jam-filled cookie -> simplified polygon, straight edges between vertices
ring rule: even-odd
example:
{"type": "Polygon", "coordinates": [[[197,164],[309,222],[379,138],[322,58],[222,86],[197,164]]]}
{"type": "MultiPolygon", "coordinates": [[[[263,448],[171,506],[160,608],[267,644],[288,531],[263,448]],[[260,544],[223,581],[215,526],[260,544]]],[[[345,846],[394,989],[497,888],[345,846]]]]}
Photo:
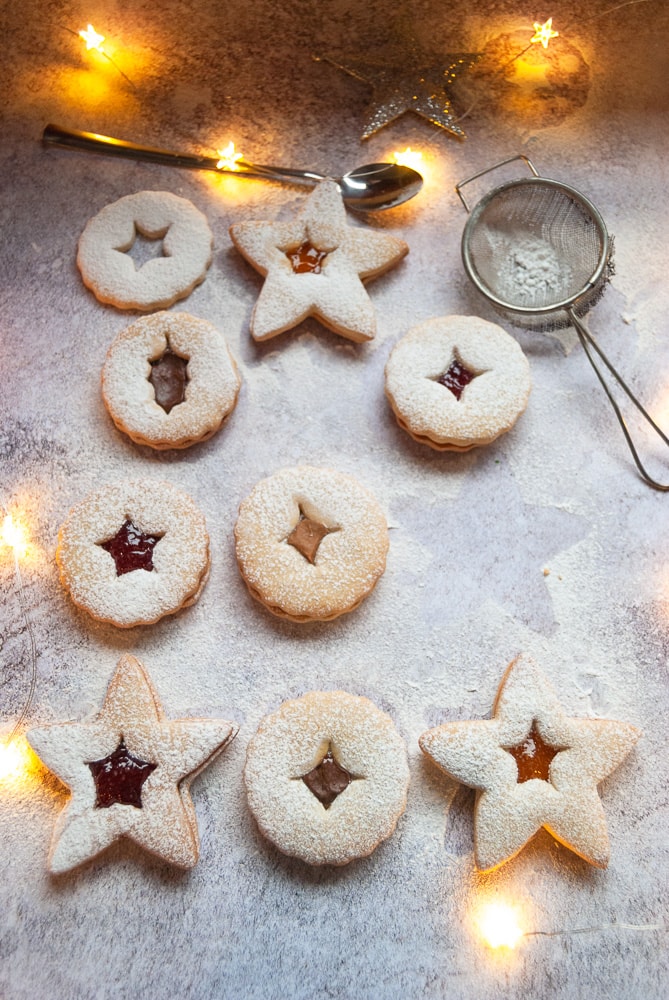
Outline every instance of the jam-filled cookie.
{"type": "Polygon", "coordinates": [[[531,387],[529,363],[517,342],[497,325],[474,316],[450,316],[428,320],[414,327],[397,343],[388,360],[385,371],[385,391],[399,425],[417,441],[438,450],[466,451],[490,443],[513,426],[526,407],[531,387]]]}
{"type": "Polygon", "coordinates": [[[324,468],[301,466],[282,470],[258,483],[240,506],[235,530],[236,554],[241,573],[251,594],[276,615],[297,622],[332,619],[355,608],[372,590],[385,568],[388,545],[388,531],[385,516],[374,496],[353,477],[324,468]]]}
{"type": "Polygon", "coordinates": [[[609,842],[605,815],[596,786],[622,762],[639,738],[639,730],[627,723],[606,719],[568,718],[549,682],[529,656],[520,656],[509,665],[497,694],[491,719],[444,723],[423,733],[418,741],[424,753],[454,779],[478,790],[475,809],[475,858],[478,869],[494,870],[518,853],[542,826],[564,845],[595,866],[606,868],[609,857],[609,842]]]}
{"type": "Polygon", "coordinates": [[[275,713],[264,718],[248,746],[244,775],[249,805],[263,835],[283,852],[314,865],[342,865],[369,854],[392,833],[405,808],[409,778],[406,746],[390,718],[369,700],[340,691],[308,693],[298,699],[285,702],[275,713]]]}
{"type": "Polygon", "coordinates": [[[62,582],[75,604],[95,618],[123,628],[152,623],[198,600],[208,576],[210,563],[209,540],[204,517],[188,495],[166,482],[139,481],[112,485],[91,494],[72,509],[60,530],[56,555],[62,582]]]}
{"type": "Polygon", "coordinates": [[[266,278],[252,315],[251,332],[255,340],[264,341],[292,328],[309,316],[313,316],[333,331],[355,342],[364,342],[373,338],[376,331],[375,311],[363,283],[380,275],[400,261],[408,252],[408,245],[398,237],[366,228],[349,226],[340,191],[334,181],[326,180],[319,183],[294,220],[275,222],[245,222],[232,225],[229,232],[234,245],[250,264],[266,278]]]}
{"type": "Polygon", "coordinates": [[[130,654],[122,655],[98,715],[92,721],[61,723],[32,729],[26,737],[41,759],[71,790],[71,798],[55,824],[49,859],[49,870],[57,875],[84,863],[121,838],[130,839],[163,860],[183,868],[195,866],[199,855],[199,838],[196,814],[190,794],[191,781],[232,741],[238,728],[231,721],[191,718],[172,720],[165,719],[158,696],[142,663],[130,654]]]}
{"type": "Polygon", "coordinates": [[[77,262],[84,283],[100,301],[125,309],[148,311],[164,308],[185,297],[204,279],[212,258],[213,237],[206,218],[189,200],[164,191],[142,191],[124,197],[106,206],[86,225],[79,240],[77,262]],[[138,270],[129,252],[138,234],[152,240],[162,240],[163,255],[147,260],[138,270]]]}
{"type": "Polygon", "coordinates": [[[136,442],[157,449],[185,448],[214,434],[236,404],[241,381],[223,336],[212,324],[185,313],[160,312],[137,320],[119,334],[109,349],[102,373],[102,392],[105,404],[116,426],[136,442]]]}

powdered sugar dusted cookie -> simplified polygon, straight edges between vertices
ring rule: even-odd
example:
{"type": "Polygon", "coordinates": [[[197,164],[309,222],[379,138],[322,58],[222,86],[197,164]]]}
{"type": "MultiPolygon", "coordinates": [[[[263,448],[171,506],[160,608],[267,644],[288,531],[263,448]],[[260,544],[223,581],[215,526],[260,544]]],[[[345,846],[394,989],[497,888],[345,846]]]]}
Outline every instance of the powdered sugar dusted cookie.
{"type": "Polygon", "coordinates": [[[66,872],[95,856],[120,837],[127,837],[166,861],[186,869],[196,864],[199,854],[199,837],[195,812],[189,791],[192,780],[216,757],[233,738],[238,728],[230,721],[203,719],[166,720],[160,702],[142,663],[128,653],[120,659],[100,712],[93,721],[64,723],[33,729],[26,736],[38,756],[71,790],[71,800],[58,818],[52,840],[48,867],[54,873],[66,872]]]}
{"type": "Polygon", "coordinates": [[[198,599],[209,574],[209,541],[204,517],[188,495],[166,482],[139,481],[111,485],[91,494],[72,509],[60,530],[56,555],[62,582],[74,602],[94,617],[123,628],[152,623],[193,603],[198,599]]]}
{"type": "Polygon", "coordinates": [[[590,863],[603,868],[609,863],[609,844],[606,820],[596,787],[625,758],[641,734],[634,726],[614,720],[567,718],[549,682],[530,658],[524,655],[511,663],[503,679],[490,720],[445,723],[422,734],[419,741],[422,750],[455,779],[478,790],[475,815],[475,855],[477,867],[486,870],[496,868],[514,856],[541,827],[545,827],[557,840],[590,863]]]}
{"type": "Polygon", "coordinates": [[[386,365],[385,390],[398,422],[415,440],[438,450],[466,451],[474,447],[487,444],[511,428],[526,406],[531,387],[529,364],[517,342],[497,325],[474,316],[451,316],[428,320],[411,329],[395,346],[386,365]]]}
{"type": "Polygon", "coordinates": [[[406,748],[390,717],[365,698],[338,691],[309,693],[298,699],[285,702],[275,713],[264,718],[248,746],[244,775],[250,808],[263,834],[282,851],[314,865],[342,865],[369,854],[392,833],[405,807],[409,778],[406,748]]]}
{"type": "Polygon", "coordinates": [[[86,226],[79,240],[77,263],[85,285],[90,288],[99,300],[122,309],[149,311],[167,307],[188,295],[204,279],[212,257],[213,237],[205,216],[188,200],[167,192],[143,191],[122,198],[104,207],[86,226]],[[162,239],[163,255],[147,261],[138,269],[127,251],[131,249],[138,234],[151,239],[162,239]]]}
{"type": "Polygon", "coordinates": [[[241,381],[223,336],[212,324],[184,313],[159,312],[139,319],[120,333],[109,349],[102,373],[102,391],[105,404],[116,426],[138,443],[158,449],[184,448],[213,435],[236,404],[241,381]]]}
{"type": "Polygon", "coordinates": [[[257,484],[240,506],[235,532],[237,562],[249,591],[274,614],[299,622],[331,619],[354,609],[373,588],[384,570],[388,545],[388,531],[385,516],[373,495],[352,477],[329,469],[302,466],[283,470],[257,484]]]}
{"type": "Polygon", "coordinates": [[[245,222],[231,225],[230,235],[237,249],[265,279],[251,322],[251,332],[256,341],[266,340],[294,327],[307,317],[313,316],[326,326],[350,340],[360,342],[372,339],[376,331],[375,312],[363,283],[380,275],[399,261],[409,250],[402,239],[368,229],[350,227],[347,223],[345,209],[338,187],[334,181],[323,181],[317,186],[296,218],[289,222],[245,222]]]}

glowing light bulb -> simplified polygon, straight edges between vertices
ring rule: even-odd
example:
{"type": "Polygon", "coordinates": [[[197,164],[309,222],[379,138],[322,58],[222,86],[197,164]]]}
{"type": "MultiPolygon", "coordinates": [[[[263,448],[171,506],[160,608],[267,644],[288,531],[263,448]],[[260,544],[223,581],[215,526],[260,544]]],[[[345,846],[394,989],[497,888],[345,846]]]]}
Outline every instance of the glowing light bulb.
{"type": "Polygon", "coordinates": [[[30,761],[29,752],[27,746],[24,742],[15,739],[8,742],[0,742],[0,782],[7,782],[17,779],[28,769],[30,761]]]}
{"type": "Polygon", "coordinates": [[[516,910],[507,904],[491,903],[482,907],[478,916],[478,927],[483,940],[492,948],[506,947],[513,949],[523,935],[523,930],[519,927],[516,910]]]}
{"type": "Polygon", "coordinates": [[[217,154],[220,158],[217,164],[217,169],[232,171],[238,171],[241,169],[239,161],[243,160],[243,154],[236,152],[234,142],[229,142],[225,149],[221,150],[217,150],[217,154]]]}
{"type": "Polygon", "coordinates": [[[396,164],[409,167],[417,171],[421,165],[423,154],[419,151],[410,149],[412,147],[407,147],[402,151],[397,151],[393,153],[393,158],[396,164]]]}
{"type": "Polygon", "coordinates": [[[0,527],[0,543],[12,548],[16,557],[21,558],[25,556],[28,548],[28,542],[26,530],[21,523],[15,522],[11,514],[8,513],[4,518],[0,527]]]}
{"type": "Polygon", "coordinates": [[[102,53],[101,43],[105,40],[105,37],[95,31],[94,27],[89,23],[86,30],[82,30],[78,32],[79,36],[85,41],[87,50],[94,49],[102,53]]]}
{"type": "Polygon", "coordinates": [[[546,50],[548,44],[551,39],[559,36],[559,32],[552,30],[552,16],[543,24],[534,21],[533,26],[535,33],[531,40],[531,43],[539,43],[539,41],[546,50]]]}

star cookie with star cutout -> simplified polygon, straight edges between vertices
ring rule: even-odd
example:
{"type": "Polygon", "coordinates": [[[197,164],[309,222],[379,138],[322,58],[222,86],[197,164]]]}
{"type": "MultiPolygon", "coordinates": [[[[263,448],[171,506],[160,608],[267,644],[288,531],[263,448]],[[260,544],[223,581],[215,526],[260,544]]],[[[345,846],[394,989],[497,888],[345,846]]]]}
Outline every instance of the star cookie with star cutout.
{"type": "Polygon", "coordinates": [[[640,736],[640,731],[630,724],[611,720],[567,718],[551,686],[532,659],[523,655],[510,664],[501,683],[491,719],[447,723],[424,732],[418,740],[423,752],[453,779],[478,790],[475,811],[475,862],[480,871],[494,870],[516,855],[543,826],[556,840],[593,865],[605,869],[609,859],[609,841],[604,811],[596,786],[622,762],[640,736]]]}
{"type": "Polygon", "coordinates": [[[199,857],[199,837],[195,812],[189,790],[191,782],[236,736],[237,725],[223,720],[197,719],[166,720],[149,677],[140,661],[127,653],[119,661],[99,715],[91,722],[70,722],[36,728],[27,733],[27,740],[43,762],[71,790],[71,798],[55,824],[49,859],[49,870],[55,874],[66,872],[99,854],[118,838],[127,837],[164,860],[183,868],[193,868],[199,857]]]}
{"type": "Polygon", "coordinates": [[[295,218],[288,222],[244,222],[230,226],[230,236],[237,250],[266,279],[251,318],[251,333],[255,340],[264,341],[293,328],[312,315],[331,330],[355,342],[371,341],[376,331],[375,311],[363,283],[380,275],[397,263],[408,253],[408,245],[400,238],[367,229],[352,227],[347,224],[345,209],[337,183],[327,180],[319,183],[295,218]]]}

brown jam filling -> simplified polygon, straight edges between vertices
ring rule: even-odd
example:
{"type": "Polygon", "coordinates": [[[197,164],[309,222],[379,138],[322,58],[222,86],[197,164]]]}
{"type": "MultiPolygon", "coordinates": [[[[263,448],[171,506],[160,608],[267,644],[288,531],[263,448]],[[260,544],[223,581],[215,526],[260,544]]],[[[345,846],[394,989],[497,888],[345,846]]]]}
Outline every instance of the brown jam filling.
{"type": "Polygon", "coordinates": [[[168,346],[161,356],[151,363],[151,369],[148,379],[154,390],[156,402],[168,415],[172,408],[184,402],[186,387],[189,381],[187,372],[188,360],[172,352],[168,346]]]}
{"type": "Polygon", "coordinates": [[[157,766],[155,763],[147,762],[133,756],[126,748],[122,735],[118,747],[107,757],[97,761],[85,762],[92,772],[96,790],[95,808],[107,808],[117,803],[142,808],[141,793],[143,784],[157,766]]]}
{"type": "Polygon", "coordinates": [[[319,522],[308,517],[300,506],[300,518],[295,527],[285,541],[296,548],[310,563],[314,564],[319,547],[324,537],[338,529],[331,529],[319,522]]]}
{"type": "Polygon", "coordinates": [[[153,549],[163,536],[146,534],[134,525],[132,521],[126,520],[114,537],[104,542],[97,544],[110,554],[114,560],[117,577],[141,568],[153,572],[153,549]]]}
{"type": "Polygon", "coordinates": [[[328,809],[338,796],[346,789],[353,779],[352,775],[339,765],[332,754],[331,748],[328,748],[327,753],[318,765],[301,778],[315,797],[320,801],[324,808],[328,809]]]}
{"type": "Polygon", "coordinates": [[[518,784],[534,779],[550,781],[550,765],[556,755],[567,748],[550,746],[544,742],[538,731],[537,725],[535,720],[527,737],[519,745],[503,748],[514,757],[518,770],[518,784]]]}
{"type": "Polygon", "coordinates": [[[309,241],[306,241],[295,249],[286,251],[286,255],[290,261],[294,273],[321,273],[322,269],[322,263],[328,254],[324,251],[320,251],[312,245],[309,241]]]}
{"type": "Polygon", "coordinates": [[[436,381],[450,390],[457,400],[460,400],[462,394],[467,385],[476,377],[476,374],[470,370],[456,357],[451,363],[448,369],[438,376],[436,381]]]}

